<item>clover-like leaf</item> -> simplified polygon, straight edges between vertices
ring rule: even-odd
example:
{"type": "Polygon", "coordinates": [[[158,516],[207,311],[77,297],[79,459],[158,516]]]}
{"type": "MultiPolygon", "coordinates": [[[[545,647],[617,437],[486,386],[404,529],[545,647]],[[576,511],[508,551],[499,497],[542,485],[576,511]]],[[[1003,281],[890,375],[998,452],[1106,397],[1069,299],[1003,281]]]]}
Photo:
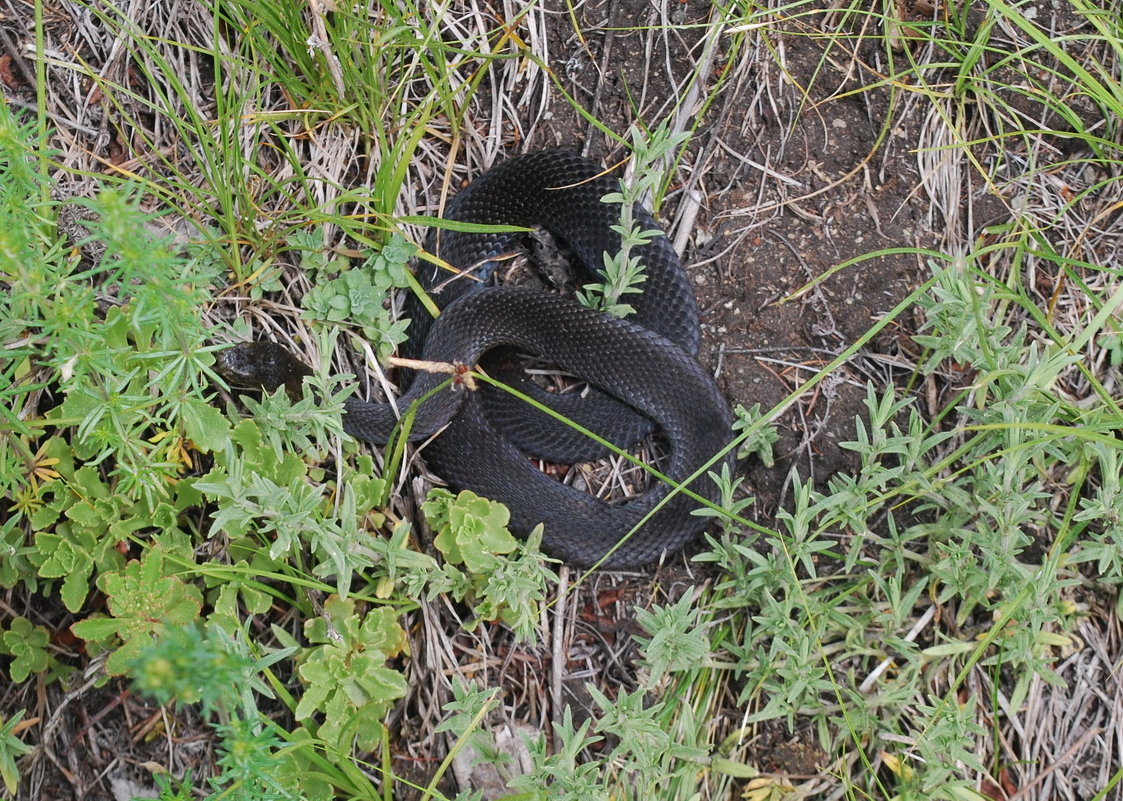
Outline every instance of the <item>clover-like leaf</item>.
{"type": "Polygon", "coordinates": [[[9,668],[12,680],[17,683],[25,681],[30,674],[42,672],[47,668],[49,659],[46,647],[49,640],[49,633],[43,626],[35,626],[29,619],[18,617],[13,620],[10,628],[0,638],[4,650],[15,658],[9,668]]]}
{"type": "Polygon", "coordinates": [[[64,578],[60,596],[69,612],[77,612],[82,606],[89,591],[89,579],[94,567],[94,559],[91,551],[94,546],[94,537],[87,532],[77,531],[73,537],[65,537],[57,534],[39,533],[35,535],[35,544],[40,554],[47,558],[39,565],[39,574],[46,578],[64,578]]]}

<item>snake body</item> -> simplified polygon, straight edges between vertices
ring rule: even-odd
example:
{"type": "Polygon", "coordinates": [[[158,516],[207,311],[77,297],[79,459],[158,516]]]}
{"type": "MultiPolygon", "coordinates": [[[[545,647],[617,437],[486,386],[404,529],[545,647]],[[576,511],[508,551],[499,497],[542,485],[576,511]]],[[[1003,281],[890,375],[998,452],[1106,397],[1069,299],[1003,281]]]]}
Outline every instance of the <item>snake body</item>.
{"type": "MultiPolygon", "coordinates": [[[[430,250],[467,275],[449,280],[449,274],[426,263],[417,277],[442,310],[435,322],[414,310],[407,356],[474,366],[493,349],[511,347],[537,355],[588,382],[595,390],[583,398],[558,397],[523,382],[518,388],[547,398],[553,408],[624,447],[657,427],[671,450],[663,472],[671,481],[682,483],[730,442],[732,419],[721,391],[695,359],[700,335],[697,306],[678,257],[663,234],[633,251],[646,265],[642,293],[626,297],[636,312],[624,321],[547,291],[489,285],[496,258],[513,247],[515,234],[478,234],[444,230],[430,240],[430,250]]],[[[544,523],[543,549],[576,566],[635,567],[682,548],[704,527],[705,519],[692,514],[699,503],[662,482],[638,497],[613,505],[550,478],[533,465],[527,454],[561,463],[594,459],[604,450],[570,428],[496,390],[469,392],[450,386],[418,402],[410,440],[422,440],[440,432],[424,451],[427,463],[451,485],[503,503],[511,510],[511,530],[524,534],[544,523]]],[[[603,254],[618,252],[620,205],[601,201],[620,186],[586,159],[568,152],[544,151],[508,160],[481,175],[453,199],[444,216],[457,221],[545,228],[569,246],[590,279],[602,275],[603,254]]],[[[398,420],[391,404],[351,400],[344,418],[344,430],[360,439],[384,444],[398,420]]],[[[420,372],[396,405],[402,409],[429,394],[445,377],[420,372]]],[[[717,500],[717,486],[705,476],[688,487],[708,500],[717,500]]],[[[657,228],[649,213],[637,207],[636,218],[644,229],[657,228]]]]}

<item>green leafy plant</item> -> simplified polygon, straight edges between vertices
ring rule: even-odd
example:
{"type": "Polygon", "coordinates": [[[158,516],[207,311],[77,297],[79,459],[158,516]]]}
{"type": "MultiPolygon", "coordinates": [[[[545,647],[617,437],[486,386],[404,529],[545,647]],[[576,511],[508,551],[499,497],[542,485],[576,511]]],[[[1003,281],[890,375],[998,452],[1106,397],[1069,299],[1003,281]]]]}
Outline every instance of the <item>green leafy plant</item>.
{"type": "Polygon", "coordinates": [[[306,314],[310,319],[337,323],[358,324],[364,339],[375,347],[376,354],[381,360],[389,357],[398,345],[406,339],[407,320],[392,320],[390,310],[386,307],[385,300],[392,289],[409,287],[408,266],[417,249],[399,235],[394,235],[382,248],[357,267],[344,269],[339,276],[314,286],[301,300],[306,314]]]}
{"type": "MultiPolygon", "coordinates": [[[[511,538],[499,507],[477,498],[430,498],[440,562],[410,542],[417,527],[391,497],[397,470],[342,443],[339,417],[352,381],[332,359],[340,325],[352,326],[383,356],[404,331],[390,320],[383,293],[408,284],[406,246],[403,189],[418,186],[431,204],[444,169],[479,138],[477,89],[491,82],[516,97],[495,66],[517,65],[519,87],[538,64],[520,17],[496,21],[410,3],[338,8],[227,0],[196,5],[183,27],[156,16],[163,4],[82,6],[113,42],[114,64],[96,64],[97,48],[58,49],[40,3],[28,7],[35,110],[24,119],[0,106],[0,587],[30,602],[47,628],[0,613],[0,643],[18,702],[38,682],[103,651],[161,703],[197,704],[216,734],[216,774],[177,782],[157,776],[163,797],[391,797],[399,791],[383,717],[398,696],[406,612],[441,594],[529,640],[536,636],[551,578],[535,545],[511,538]],[[210,365],[216,347],[283,321],[275,308],[304,312],[290,333],[321,359],[301,395],[246,396],[236,413],[210,365]],[[126,162],[81,145],[64,115],[66,154],[49,151],[49,93],[68,83],[85,87],[126,162]],[[63,609],[78,619],[85,652],[46,638],[63,609]],[[59,200],[67,174],[101,179],[86,202],[59,200]],[[382,754],[381,764],[357,766],[356,739],[382,754]],[[90,220],[64,234],[67,204],[90,220]]],[[[750,61],[774,112],[830,114],[832,103],[858,101],[879,117],[863,167],[872,175],[905,105],[933,140],[910,143],[927,191],[947,177],[933,165],[957,164],[970,179],[949,182],[954,207],[985,189],[1007,218],[927,251],[895,248],[832,266],[829,277],[876,256],[908,256],[921,269],[914,295],[874,325],[900,324],[903,347],[892,357],[876,350],[899,389],[871,388],[848,448],[857,468],[827,478],[792,475],[782,510],[748,533],[734,515],[750,505],[743,478],[723,470],[721,531],[702,558],[718,570],[712,583],[641,610],[634,686],[590,689],[589,720],[555,709],[552,736],[533,740],[531,773],[514,781],[527,796],[581,798],[784,797],[781,781],[756,776],[761,731],[795,734],[824,755],[815,778],[841,797],[977,799],[987,773],[1032,767],[997,753],[1035,681],[1058,682],[1091,598],[1123,584],[1118,390],[1120,296],[1110,234],[1120,180],[1119,19],[1081,0],[1060,3],[1075,27],[1058,36],[1024,7],[995,0],[912,21],[899,8],[799,3],[714,6],[699,43],[706,58],[674,93],[674,129],[704,130],[712,107],[741,108],[720,94],[750,61]],[[822,67],[801,74],[782,38],[795,33],[803,50],[822,46],[822,67]],[[798,89],[794,102],[773,93],[769,71],[798,89]],[[823,97],[822,85],[842,65],[847,83],[823,97]]],[[[619,314],[643,283],[632,203],[665,185],[664,163],[679,154],[712,164],[706,141],[643,154],[662,132],[634,137],[638,182],[617,194],[625,252],[590,298],[619,314]]],[[[479,723],[503,696],[494,689],[456,689],[443,728],[497,762],[505,759],[479,723]]],[[[37,731],[12,710],[0,725],[0,773],[9,794],[20,790],[17,763],[37,731]]],[[[751,408],[738,423],[744,454],[768,463],[774,443],[765,412],[751,408]]],[[[783,402],[793,409],[873,341],[865,334],[783,402]]],[[[803,211],[835,184],[778,203],[803,211]]],[[[618,134],[570,98],[589,126],[618,142],[618,134]]]]}
{"type": "Polygon", "coordinates": [[[295,647],[276,649],[265,658],[255,659],[248,654],[242,636],[233,636],[214,626],[202,627],[196,624],[166,625],[156,637],[143,644],[129,660],[130,673],[139,689],[163,703],[198,704],[205,717],[219,716],[226,718],[239,713],[248,720],[257,714],[256,698],[274,698],[274,692],[258,675],[298,651],[295,647]]]}
{"type": "Polygon", "coordinates": [[[104,573],[98,581],[106,595],[111,617],[86,618],[70,627],[75,635],[89,641],[114,646],[106,665],[106,671],[112,674],[124,674],[144,645],[168,626],[185,625],[196,620],[201,609],[201,594],[198,588],[171,573],[175,568],[160,547],[149,549],[142,560],[130,561],[121,571],[104,573]]]}
{"type": "Polygon", "coordinates": [[[220,769],[218,775],[209,781],[216,790],[215,798],[229,798],[241,801],[257,801],[264,798],[286,799],[295,797],[295,788],[288,786],[275,774],[284,744],[273,728],[261,725],[261,721],[252,721],[237,717],[226,723],[219,723],[214,727],[219,739],[217,764],[220,769]]]}
{"type": "Polygon", "coordinates": [[[406,645],[404,633],[393,608],[381,607],[369,610],[360,618],[354,601],[333,597],[324,602],[324,615],[305,622],[305,635],[313,645],[302,658],[298,673],[308,685],[295,710],[296,720],[306,721],[319,712],[323,714],[323,721],[318,728],[318,735],[346,752],[346,744],[354,738],[363,748],[373,749],[383,736],[382,719],[391,703],[406,693],[405,680],[399,672],[387,666],[387,661],[401,653],[406,645]]]}
{"type": "Polygon", "coordinates": [[[0,587],[10,588],[22,581],[34,583],[35,571],[31,557],[35,549],[25,543],[24,533],[19,525],[19,517],[14,515],[9,520],[0,525],[0,587]]]}
{"type": "MultiPolygon", "coordinates": [[[[267,797],[288,798],[297,794],[301,785],[288,770],[298,749],[284,750],[277,728],[262,718],[257,706],[258,698],[274,698],[273,690],[258,676],[299,650],[294,647],[279,649],[259,660],[248,655],[244,639],[228,636],[220,627],[166,626],[157,636],[142,646],[128,664],[139,690],[155,697],[160,703],[197,704],[217,735],[219,774],[208,781],[214,790],[210,798],[258,799],[267,797]]],[[[190,775],[176,788],[168,777],[157,776],[162,798],[178,798],[190,783],[190,775]]],[[[308,782],[308,790],[320,783],[308,782]]]]}
{"type": "Polygon", "coordinates": [[[152,776],[157,788],[159,801],[191,801],[194,797],[192,778],[192,771],[189,769],[184,772],[184,776],[180,779],[163,773],[157,773],[152,776]]]}
{"type": "Polygon", "coordinates": [[[756,456],[765,467],[771,468],[775,464],[773,445],[779,440],[779,433],[775,425],[764,424],[765,414],[761,409],[761,404],[757,403],[748,408],[738,403],[734,408],[734,419],[733,429],[739,436],[740,444],[737,451],[737,460],[744,460],[756,456]]]}
{"type": "Polygon", "coordinates": [[[676,603],[648,610],[637,610],[637,622],[647,635],[644,639],[644,661],[649,671],[648,682],[656,687],[667,673],[697,668],[712,654],[704,628],[700,624],[700,612],[696,605],[696,594],[687,590],[676,603]]]}
{"type": "Polygon", "coordinates": [[[47,452],[59,453],[55,465],[60,478],[45,485],[39,493],[39,506],[29,518],[35,535],[36,554],[32,558],[38,565],[38,575],[50,579],[62,579],[60,595],[68,610],[75,612],[81,608],[89,592],[91,575],[97,570],[106,572],[116,569],[124,562],[115,546],[139,526],[139,518],[126,498],[115,496],[96,469],[86,466],[75,469],[72,452],[63,440],[54,437],[47,445],[47,452]]]}
{"type": "Polygon", "coordinates": [[[430,524],[437,533],[433,543],[450,563],[463,566],[471,572],[480,572],[499,563],[496,556],[510,553],[516,549],[517,541],[506,529],[510,514],[505,507],[466,490],[455,495],[438,487],[431,492],[422,508],[430,524]]]}
{"type": "Polygon", "coordinates": [[[593,722],[587,718],[578,725],[574,723],[572,707],[566,706],[561,719],[553,724],[554,734],[560,747],[552,752],[547,748],[546,737],[528,743],[535,770],[521,776],[514,777],[509,783],[512,788],[529,794],[544,793],[549,797],[571,799],[583,801],[603,801],[610,797],[600,779],[600,766],[595,762],[583,761],[580,757],[584,750],[603,741],[603,736],[589,733],[593,722]]]}
{"type": "Polygon", "coordinates": [[[16,732],[24,716],[22,710],[5,720],[0,716],[0,777],[3,781],[8,794],[15,795],[19,785],[19,773],[16,760],[20,757],[30,752],[33,748],[20,740],[16,732]]]}
{"type": "Polygon", "coordinates": [[[375,510],[386,483],[373,477],[369,458],[358,459],[357,470],[347,468],[346,481],[333,488],[318,482],[298,453],[314,452],[340,431],[340,415],[344,398],[354,390],[340,387],[345,379],[323,373],[309,378],[303,398],[293,404],[283,389],[258,401],[247,400],[247,405],[256,413],[253,419],[240,421],[232,430],[230,442],[215,457],[215,467],[193,483],[193,487],[219,503],[208,532],[211,537],[243,538],[249,535],[268,538],[267,558],[274,561],[295,558],[309,547],[313,558],[312,573],[321,577],[335,576],[340,593],[347,593],[355,571],[371,566],[369,551],[364,545],[367,534],[359,523],[369,517],[376,526],[381,519],[375,510]],[[334,505],[327,502],[328,491],[338,492],[339,503],[334,505]]]}
{"type": "Polygon", "coordinates": [[[33,673],[41,673],[47,669],[49,662],[49,655],[46,647],[49,641],[49,633],[43,626],[36,626],[26,618],[15,617],[7,630],[0,633],[0,653],[6,653],[14,657],[9,669],[10,678],[18,684],[24,681],[33,673]]]}
{"type": "Polygon", "coordinates": [[[429,590],[449,591],[457,600],[469,600],[478,620],[502,620],[521,638],[532,639],[548,582],[555,577],[543,564],[539,549],[543,529],[539,525],[523,542],[514,538],[506,528],[510,514],[504,506],[465,490],[454,496],[445,489],[434,488],[421,508],[435,533],[434,544],[446,559],[443,576],[431,578],[429,590]]]}
{"type": "Polygon", "coordinates": [[[657,229],[643,229],[635,218],[636,206],[646,202],[649,195],[664,183],[660,167],[673,151],[682,145],[689,135],[685,131],[673,135],[665,124],[645,134],[637,127],[630,128],[630,135],[635,180],[628,183],[621,181],[621,189],[602,198],[605,203],[620,204],[620,223],[612,228],[621,236],[620,249],[616,254],[604,253],[604,281],[587,283],[578,294],[578,299],[586,305],[619,317],[625,317],[634,312],[634,308],[623,299],[627,295],[644,291],[642,285],[646,279],[642,259],[632,251],[663,233],[657,229]]]}

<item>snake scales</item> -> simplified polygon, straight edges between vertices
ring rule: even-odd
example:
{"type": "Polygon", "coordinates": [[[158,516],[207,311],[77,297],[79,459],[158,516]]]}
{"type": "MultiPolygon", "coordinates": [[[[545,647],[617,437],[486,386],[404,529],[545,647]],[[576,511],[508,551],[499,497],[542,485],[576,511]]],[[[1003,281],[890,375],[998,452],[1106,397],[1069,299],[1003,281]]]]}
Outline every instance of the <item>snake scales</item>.
{"type": "MultiPolygon", "coordinates": [[[[682,483],[731,441],[731,415],[718,387],[695,359],[700,335],[697,306],[681,265],[665,235],[632,250],[645,264],[643,293],[627,296],[636,313],[623,321],[558,295],[533,289],[489,285],[498,257],[514,248],[518,234],[479,234],[444,230],[430,239],[430,250],[454,267],[474,275],[450,279],[448,272],[426,263],[418,269],[418,280],[442,310],[435,322],[413,303],[410,342],[402,353],[435,361],[484,366],[616,444],[626,447],[656,427],[671,451],[662,472],[673,481],[682,483]],[[513,348],[538,355],[596,388],[583,397],[548,393],[503,366],[493,354],[513,348]]],[[[643,494],[614,505],[552,479],[536,468],[527,455],[570,464],[599,457],[602,447],[493,387],[471,392],[456,387],[440,390],[419,404],[409,438],[415,441],[440,433],[423,451],[430,467],[452,485],[507,504],[514,532],[525,533],[539,523],[544,523],[543,549],[576,566],[635,567],[681,549],[703,529],[706,520],[691,513],[699,503],[659,482],[643,494]],[[640,530],[620,541],[646,518],[640,530]]],[[[618,181],[584,158],[566,151],[543,151],[507,160],[481,175],[452,199],[445,218],[469,222],[546,228],[572,250],[587,279],[599,278],[605,254],[619,251],[619,205],[602,202],[602,197],[619,189],[618,181]]],[[[352,400],[347,403],[343,428],[354,437],[379,444],[387,442],[398,419],[391,404],[352,400]]],[[[403,410],[443,382],[444,376],[419,372],[397,404],[403,410]]],[[[689,488],[712,501],[718,496],[715,484],[704,476],[689,488]]],[[[649,213],[637,207],[636,219],[645,230],[657,228],[649,213]]]]}

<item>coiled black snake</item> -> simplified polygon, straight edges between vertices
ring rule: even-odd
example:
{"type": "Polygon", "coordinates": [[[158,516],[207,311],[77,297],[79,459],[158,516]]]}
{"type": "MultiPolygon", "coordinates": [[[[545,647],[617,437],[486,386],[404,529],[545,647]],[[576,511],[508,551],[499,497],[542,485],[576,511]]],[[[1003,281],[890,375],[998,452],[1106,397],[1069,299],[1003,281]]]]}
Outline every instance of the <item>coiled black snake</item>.
{"type": "MultiPolygon", "coordinates": [[[[551,292],[487,285],[497,256],[510,250],[517,235],[474,234],[444,230],[430,239],[430,250],[453,266],[476,275],[449,280],[449,273],[427,263],[418,270],[418,279],[443,311],[434,322],[414,304],[410,345],[402,351],[427,360],[475,365],[492,349],[511,346],[542,357],[603,391],[578,400],[543,392],[523,381],[518,388],[545,397],[555,408],[618,445],[627,446],[656,426],[671,451],[662,472],[674,482],[683,482],[731,441],[730,409],[715,383],[695,359],[700,335],[697,305],[681,265],[667,238],[661,235],[634,250],[646,267],[642,293],[626,296],[636,313],[623,321],[551,292]]],[[[441,432],[422,452],[432,469],[456,489],[469,489],[509,507],[513,532],[524,533],[543,522],[543,549],[576,566],[635,567],[681,549],[705,526],[705,518],[691,514],[700,504],[680,492],[664,502],[672,487],[658,481],[646,493],[614,505],[554,480],[536,468],[527,454],[558,462],[584,461],[600,455],[601,447],[495,388],[472,392],[446,387],[419,405],[410,435],[415,442],[441,432]],[[620,541],[658,506],[643,526],[625,541],[620,541]]],[[[507,160],[479,177],[453,199],[444,216],[459,221],[545,228],[568,245],[591,278],[601,274],[604,253],[618,252],[620,207],[600,199],[620,189],[617,181],[577,154],[549,150],[507,160]]],[[[349,400],[343,426],[354,437],[379,444],[387,442],[398,419],[390,403],[349,400]]],[[[440,384],[445,376],[420,372],[396,405],[402,410],[440,384]]],[[[717,486],[705,475],[689,488],[706,499],[717,500],[717,486]]],[[[636,218],[644,230],[657,227],[648,213],[636,208],[636,218]]]]}

